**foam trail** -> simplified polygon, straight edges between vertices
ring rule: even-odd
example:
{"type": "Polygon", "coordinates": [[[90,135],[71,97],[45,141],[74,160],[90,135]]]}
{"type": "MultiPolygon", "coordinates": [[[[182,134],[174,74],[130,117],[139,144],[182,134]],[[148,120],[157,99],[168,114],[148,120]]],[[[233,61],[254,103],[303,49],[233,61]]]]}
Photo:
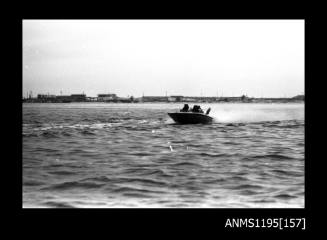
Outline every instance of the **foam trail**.
{"type": "Polygon", "coordinates": [[[269,104],[255,104],[230,104],[226,105],[216,105],[210,106],[212,109],[210,114],[214,119],[215,122],[226,123],[233,123],[254,122],[273,121],[296,120],[304,120],[304,109],[304,105],[297,105],[269,104]],[[298,111],[299,107],[303,109],[303,111],[298,111]]]}

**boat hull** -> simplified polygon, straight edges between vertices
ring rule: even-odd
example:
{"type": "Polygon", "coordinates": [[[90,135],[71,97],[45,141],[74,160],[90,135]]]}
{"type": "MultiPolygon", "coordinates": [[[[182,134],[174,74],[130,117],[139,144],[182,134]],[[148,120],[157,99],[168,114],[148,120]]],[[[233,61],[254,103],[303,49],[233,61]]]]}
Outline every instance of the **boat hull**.
{"type": "Polygon", "coordinates": [[[176,113],[168,113],[168,114],[176,123],[183,124],[198,124],[200,123],[205,124],[212,123],[213,119],[213,118],[207,115],[201,113],[185,112],[180,112],[176,113]]]}

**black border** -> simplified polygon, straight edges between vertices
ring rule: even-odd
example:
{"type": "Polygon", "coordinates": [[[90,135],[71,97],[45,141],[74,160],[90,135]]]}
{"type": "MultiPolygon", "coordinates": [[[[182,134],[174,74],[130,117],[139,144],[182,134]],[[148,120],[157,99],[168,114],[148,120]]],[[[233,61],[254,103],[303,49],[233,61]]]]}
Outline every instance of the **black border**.
{"type": "MultiPolygon", "coordinates": [[[[128,225],[142,227],[138,231],[147,231],[152,228],[166,229],[167,225],[169,230],[175,229],[189,231],[196,231],[200,226],[205,230],[222,231],[226,232],[243,231],[251,232],[256,231],[281,231],[274,229],[245,228],[239,229],[227,229],[224,227],[227,218],[246,218],[293,217],[306,217],[306,232],[311,230],[313,221],[312,210],[312,168],[312,159],[318,157],[312,155],[312,148],[308,139],[312,139],[312,133],[307,129],[311,129],[312,125],[309,120],[308,108],[310,108],[311,88],[308,82],[312,83],[312,67],[311,63],[312,59],[312,29],[313,21],[312,17],[302,15],[294,18],[276,18],[279,19],[305,19],[305,92],[306,96],[305,111],[305,209],[278,209],[274,208],[268,209],[260,209],[256,208],[250,209],[139,209],[22,209],[22,106],[21,102],[22,86],[22,71],[20,58],[22,58],[22,19],[82,19],[77,17],[72,18],[67,16],[53,18],[49,18],[41,14],[37,17],[24,14],[13,21],[14,29],[14,37],[11,43],[14,43],[15,56],[18,60],[18,64],[11,73],[11,79],[17,80],[19,84],[15,88],[17,99],[16,105],[7,110],[15,117],[14,127],[18,130],[15,133],[16,140],[11,141],[12,151],[18,161],[14,162],[16,177],[14,206],[15,212],[14,216],[20,218],[23,225],[28,228],[41,227],[52,229],[53,224],[59,224],[69,231],[71,224],[82,229],[92,226],[97,228],[111,229],[111,224],[124,226],[128,225]]],[[[295,229],[285,229],[280,232],[303,232],[303,230],[295,229]]],[[[114,17],[109,19],[140,19],[136,17],[128,18],[120,18],[114,17]]],[[[203,19],[240,19],[238,18],[200,18],[203,19]]],[[[239,18],[242,19],[276,19],[274,18],[239,18]]],[[[151,18],[140,18],[143,19],[166,19],[164,18],[151,18]]],[[[168,19],[195,19],[193,18],[175,18],[168,19]]]]}

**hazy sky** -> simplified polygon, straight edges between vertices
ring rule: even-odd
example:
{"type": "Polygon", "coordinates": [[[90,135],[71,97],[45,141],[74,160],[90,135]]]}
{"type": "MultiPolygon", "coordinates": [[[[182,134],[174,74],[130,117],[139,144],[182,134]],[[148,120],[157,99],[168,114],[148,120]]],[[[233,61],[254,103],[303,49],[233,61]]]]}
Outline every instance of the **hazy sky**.
{"type": "Polygon", "coordinates": [[[150,95],[171,95],[198,96],[237,96],[243,94],[256,97],[290,97],[304,92],[304,20],[23,20],[23,95],[32,90],[34,96],[39,93],[64,94],[85,93],[89,96],[95,96],[100,93],[116,93],[119,97],[150,95]]]}

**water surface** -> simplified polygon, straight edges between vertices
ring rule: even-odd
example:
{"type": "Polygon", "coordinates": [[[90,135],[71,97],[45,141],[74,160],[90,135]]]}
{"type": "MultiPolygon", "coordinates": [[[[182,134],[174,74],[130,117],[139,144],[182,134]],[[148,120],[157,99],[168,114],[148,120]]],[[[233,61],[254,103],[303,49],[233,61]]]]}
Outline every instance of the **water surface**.
{"type": "Polygon", "coordinates": [[[285,207],[304,207],[304,104],[200,104],[205,109],[211,107],[211,114],[215,119],[215,123],[208,125],[175,125],[166,112],[177,111],[183,104],[119,104],[99,103],[35,104],[23,103],[23,207],[211,207],[220,208],[285,207]]]}

